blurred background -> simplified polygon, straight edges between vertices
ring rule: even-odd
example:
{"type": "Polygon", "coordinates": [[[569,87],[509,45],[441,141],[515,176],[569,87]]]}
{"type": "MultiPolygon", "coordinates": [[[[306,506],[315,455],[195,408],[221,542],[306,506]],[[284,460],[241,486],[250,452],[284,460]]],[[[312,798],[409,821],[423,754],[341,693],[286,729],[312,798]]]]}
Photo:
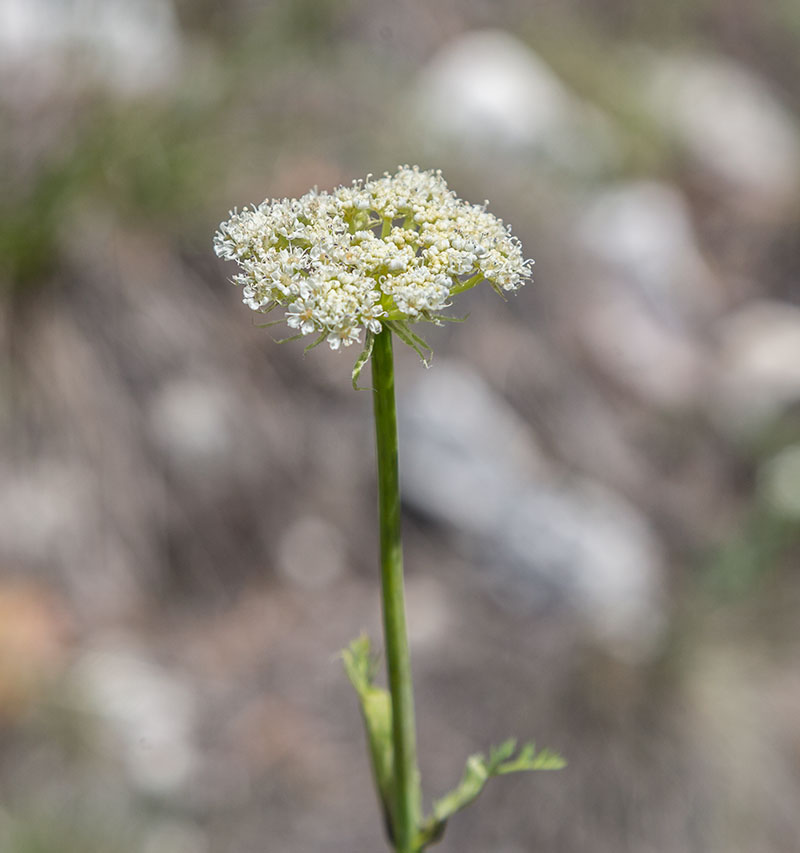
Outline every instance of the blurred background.
{"type": "Polygon", "coordinates": [[[453,820],[440,849],[468,853],[798,853],[800,820],[800,7],[796,1],[698,0],[658,4],[621,0],[382,2],[362,0],[0,0],[0,434],[0,849],[6,853],[357,853],[384,849],[356,705],[335,653],[363,629],[379,639],[371,395],[349,387],[354,353],[274,345],[281,329],[260,330],[211,248],[212,233],[231,207],[328,187],[410,163],[442,170],[455,191],[509,221],[535,263],[535,281],[505,303],[487,288],[469,292],[454,309],[470,321],[426,331],[437,355],[429,371],[403,346],[397,352],[409,601],[423,784],[430,799],[455,785],[467,755],[515,733],[561,751],[571,763],[563,772],[496,780],[476,804],[453,820]]]}

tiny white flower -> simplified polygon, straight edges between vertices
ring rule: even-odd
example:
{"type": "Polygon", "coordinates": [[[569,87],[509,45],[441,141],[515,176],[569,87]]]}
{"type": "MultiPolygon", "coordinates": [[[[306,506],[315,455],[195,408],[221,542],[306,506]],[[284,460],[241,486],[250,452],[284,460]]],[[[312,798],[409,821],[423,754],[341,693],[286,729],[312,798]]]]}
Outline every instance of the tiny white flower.
{"type": "Polygon", "coordinates": [[[299,329],[302,335],[307,335],[311,333],[315,330],[313,318],[314,312],[314,307],[312,303],[302,300],[300,300],[288,306],[287,317],[287,324],[292,328],[299,329]]]}
{"type": "Polygon", "coordinates": [[[332,350],[338,350],[342,347],[348,347],[354,343],[359,343],[359,328],[344,326],[334,330],[328,335],[327,340],[332,350]]]}
{"type": "Polygon", "coordinates": [[[243,300],[252,310],[267,311],[278,306],[285,308],[287,325],[305,335],[325,330],[330,347],[336,351],[358,342],[361,328],[378,335],[386,323],[424,319],[436,322],[438,313],[448,307],[451,294],[484,278],[503,290],[515,290],[530,277],[532,261],[524,259],[520,245],[507,226],[481,206],[462,201],[448,188],[440,172],[404,166],[393,175],[387,174],[329,192],[310,191],[300,198],[267,201],[241,211],[233,210],[214,236],[214,249],[221,258],[236,261],[243,271],[232,280],[243,287],[243,300]]]}
{"type": "Polygon", "coordinates": [[[386,313],[380,305],[375,305],[364,309],[361,314],[361,318],[368,330],[374,334],[380,333],[382,329],[382,324],[379,318],[385,316],[386,313]]]}

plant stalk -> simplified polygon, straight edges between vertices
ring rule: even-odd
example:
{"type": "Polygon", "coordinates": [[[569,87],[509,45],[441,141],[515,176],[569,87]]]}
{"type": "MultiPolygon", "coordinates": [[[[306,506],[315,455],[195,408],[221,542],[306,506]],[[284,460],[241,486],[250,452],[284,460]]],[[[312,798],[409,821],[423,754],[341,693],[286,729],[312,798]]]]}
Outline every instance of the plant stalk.
{"type": "Polygon", "coordinates": [[[394,842],[396,853],[415,853],[414,840],[420,820],[421,803],[419,774],[417,765],[413,691],[405,612],[401,533],[401,512],[398,465],[398,448],[391,330],[385,327],[375,338],[372,356],[372,369],[376,434],[379,508],[382,605],[387,674],[392,710],[392,735],[394,762],[394,842]]]}

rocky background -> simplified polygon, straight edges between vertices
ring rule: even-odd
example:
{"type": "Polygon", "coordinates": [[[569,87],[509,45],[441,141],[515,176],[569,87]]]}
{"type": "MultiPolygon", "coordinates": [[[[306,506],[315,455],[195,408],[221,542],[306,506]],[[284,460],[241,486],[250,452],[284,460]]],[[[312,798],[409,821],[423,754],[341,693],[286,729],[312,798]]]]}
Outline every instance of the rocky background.
{"type": "Polygon", "coordinates": [[[0,848],[6,853],[370,853],[383,848],[356,707],[335,653],[363,629],[379,637],[371,400],[348,383],[354,355],[276,345],[255,323],[211,251],[211,234],[232,206],[334,185],[405,162],[442,168],[453,189],[510,221],[535,263],[535,282],[505,303],[487,288],[459,301],[470,321],[428,331],[437,356],[427,372],[411,351],[398,352],[408,589],[424,785],[431,798],[455,784],[467,755],[515,733],[560,750],[571,762],[564,772],[499,780],[447,830],[442,853],[796,853],[800,836],[800,52],[800,5],[729,0],[642,4],[613,0],[427,2],[187,0],[0,0],[0,348],[0,848]]]}

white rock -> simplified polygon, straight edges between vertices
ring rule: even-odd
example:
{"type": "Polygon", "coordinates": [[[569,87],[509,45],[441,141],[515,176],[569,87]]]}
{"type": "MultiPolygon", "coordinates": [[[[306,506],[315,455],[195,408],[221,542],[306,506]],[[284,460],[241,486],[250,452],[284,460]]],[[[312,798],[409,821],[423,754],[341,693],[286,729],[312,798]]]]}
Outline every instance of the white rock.
{"type": "Polygon", "coordinates": [[[649,62],[649,74],[644,75],[646,95],[653,115],[708,175],[756,204],[779,208],[792,203],[800,185],[800,143],[795,119],[754,72],[732,61],[715,57],[682,55],[655,58],[649,62]]]}
{"type": "Polygon", "coordinates": [[[577,222],[576,235],[581,246],[599,260],[609,265],[637,289],[653,314],[665,324],[682,327],[695,318],[707,319],[717,310],[718,301],[711,274],[698,246],[688,208],[680,193],[668,185],[650,181],[640,181],[608,188],[587,201],[577,222]]]}
{"type": "Polygon", "coordinates": [[[148,553],[146,540],[138,556],[118,535],[108,518],[118,511],[127,511],[128,528],[146,536],[132,503],[110,501],[103,479],[89,464],[43,456],[29,465],[0,468],[0,553],[5,561],[16,562],[27,570],[41,572],[59,585],[65,585],[74,604],[86,612],[124,613],[140,604],[143,577],[141,553],[148,553]]]}
{"type": "Polygon", "coordinates": [[[423,137],[466,151],[479,152],[505,150],[540,154],[560,166],[580,171],[594,171],[616,161],[618,154],[615,134],[609,119],[596,108],[583,103],[570,92],[547,65],[521,40],[502,30],[482,30],[467,33],[441,49],[421,72],[415,94],[415,110],[423,137]]]}
{"type": "Polygon", "coordinates": [[[734,433],[746,433],[760,428],[800,400],[800,307],[778,301],[761,300],[750,302],[720,321],[717,328],[719,343],[715,384],[709,398],[713,417],[722,429],[734,433]]]}
{"type": "Polygon", "coordinates": [[[558,597],[564,597],[585,619],[596,639],[619,657],[632,661],[647,658],[659,644],[665,627],[663,577],[663,555],[659,544],[644,516],[619,496],[586,479],[571,483],[569,489],[535,484],[515,499],[498,534],[498,546],[519,574],[519,582],[511,584],[517,595],[535,599],[550,590],[558,597]]]}
{"type": "Polygon", "coordinates": [[[217,384],[197,379],[179,378],[167,382],[154,397],[150,405],[148,415],[150,431],[157,445],[174,462],[188,469],[195,469],[198,465],[204,468],[222,463],[229,459],[233,446],[232,424],[230,416],[234,406],[230,396],[217,384]]]}
{"type": "Polygon", "coordinates": [[[179,70],[182,46],[175,10],[171,0],[50,0],[0,0],[0,72],[27,71],[40,85],[56,87],[63,82],[63,75],[85,74],[90,81],[107,86],[120,94],[132,95],[172,85],[179,70]]]}
{"type": "Polygon", "coordinates": [[[576,224],[576,239],[596,269],[592,272],[578,320],[581,336],[597,363],[612,377],[649,404],[670,407],[690,406],[702,389],[706,358],[698,342],[708,322],[719,312],[720,297],[716,282],[698,247],[688,207],[680,194],[673,187],[655,182],[641,181],[610,187],[591,198],[583,205],[576,224]]]}
{"type": "Polygon", "coordinates": [[[277,570],[284,579],[301,588],[312,590],[324,590],[343,577],[347,570],[347,557],[346,544],[340,531],[329,522],[316,516],[306,515],[295,520],[284,533],[279,542],[276,563],[277,570]]]}
{"type": "Polygon", "coordinates": [[[703,381],[706,371],[703,353],[684,332],[661,323],[641,302],[620,288],[595,282],[592,293],[587,295],[578,320],[581,338],[596,364],[604,369],[608,375],[634,395],[649,405],[674,409],[686,408],[695,403],[706,387],[703,381]]]}
{"type": "Polygon", "coordinates": [[[483,533],[495,530],[509,494],[519,480],[542,470],[544,463],[532,433],[516,413],[475,374],[460,365],[437,361],[436,366],[418,381],[400,408],[401,477],[404,497],[421,510],[457,526],[483,533]]]}
{"type": "Polygon", "coordinates": [[[79,660],[73,673],[73,683],[88,712],[95,714],[106,724],[119,748],[132,781],[145,791],[160,794],[169,793],[181,787],[188,779],[196,764],[197,754],[192,740],[196,707],[192,691],[160,667],[128,648],[112,645],[88,652],[79,660]]]}
{"type": "Polygon", "coordinates": [[[0,549],[6,555],[22,562],[48,563],[56,558],[60,551],[72,552],[80,537],[86,535],[86,518],[95,516],[98,510],[93,489],[91,473],[75,465],[68,465],[58,460],[41,459],[40,464],[25,471],[4,470],[0,479],[0,549]]]}
{"type": "Polygon", "coordinates": [[[593,637],[610,651],[628,659],[648,656],[661,638],[665,618],[661,582],[663,562],[659,544],[644,517],[620,497],[585,479],[561,488],[539,454],[532,433],[507,405],[466,368],[437,363],[435,369],[423,376],[401,406],[401,475],[404,499],[424,513],[469,537],[492,564],[488,583],[529,606],[555,595],[579,614],[593,637]]]}

